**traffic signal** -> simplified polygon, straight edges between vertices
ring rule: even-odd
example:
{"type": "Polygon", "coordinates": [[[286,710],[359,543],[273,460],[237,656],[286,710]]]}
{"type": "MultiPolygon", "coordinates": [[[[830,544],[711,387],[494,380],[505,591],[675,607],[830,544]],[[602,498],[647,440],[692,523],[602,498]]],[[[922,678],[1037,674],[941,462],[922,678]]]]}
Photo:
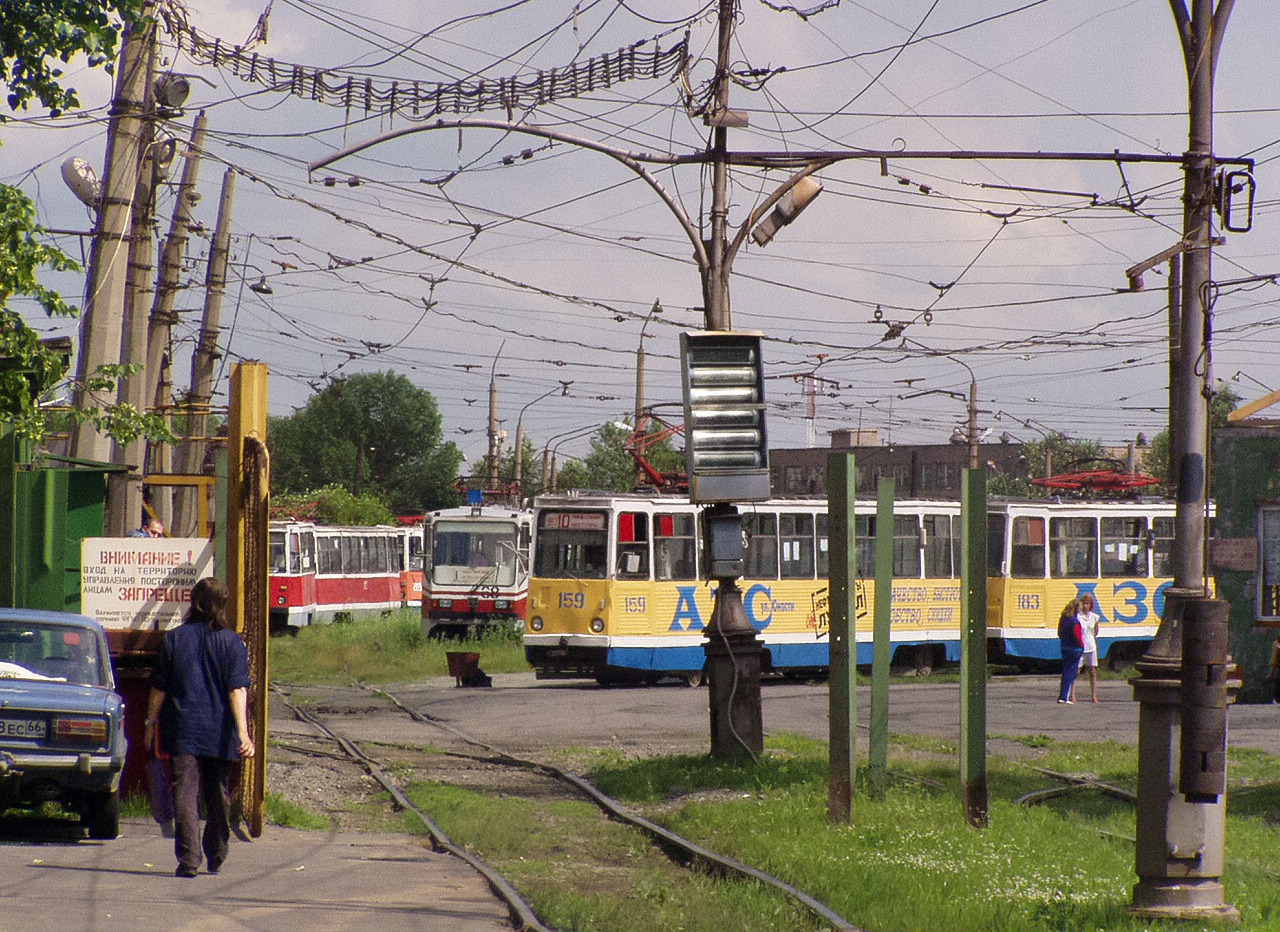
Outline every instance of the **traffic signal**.
{"type": "Polygon", "coordinates": [[[760,334],[733,332],[705,331],[681,333],[681,354],[685,419],[685,445],[691,502],[699,503],[767,500],[771,494],[767,446],[760,334]]]}

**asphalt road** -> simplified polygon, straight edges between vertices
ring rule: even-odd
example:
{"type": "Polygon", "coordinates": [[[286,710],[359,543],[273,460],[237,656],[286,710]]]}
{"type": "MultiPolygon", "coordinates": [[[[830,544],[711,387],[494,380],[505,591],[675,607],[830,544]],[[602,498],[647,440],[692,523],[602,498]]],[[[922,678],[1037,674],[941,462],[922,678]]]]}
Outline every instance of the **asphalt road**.
{"type": "MultiPolygon", "coordinates": [[[[565,746],[611,746],[634,753],[680,750],[693,754],[709,750],[708,690],[672,685],[602,688],[589,681],[536,681],[532,674],[497,674],[491,689],[455,688],[451,679],[438,678],[427,683],[387,687],[402,699],[480,739],[515,753],[537,754],[565,746]]],[[[1127,681],[1105,680],[1099,684],[1100,703],[1057,704],[1057,677],[1021,675],[992,679],[987,690],[987,730],[994,753],[1001,738],[1043,734],[1062,740],[1113,740],[1137,746],[1138,705],[1127,681]]],[[[889,731],[955,739],[959,738],[960,686],[926,681],[890,686],[889,731]]],[[[827,740],[829,693],[825,683],[765,682],[761,692],[765,733],[794,733],[827,740]]],[[[1229,709],[1229,744],[1280,754],[1280,705],[1235,705],[1229,709]]],[[[859,734],[865,735],[870,713],[870,689],[858,689],[859,734]]],[[[1087,683],[1079,692],[1087,696],[1087,683]]]]}

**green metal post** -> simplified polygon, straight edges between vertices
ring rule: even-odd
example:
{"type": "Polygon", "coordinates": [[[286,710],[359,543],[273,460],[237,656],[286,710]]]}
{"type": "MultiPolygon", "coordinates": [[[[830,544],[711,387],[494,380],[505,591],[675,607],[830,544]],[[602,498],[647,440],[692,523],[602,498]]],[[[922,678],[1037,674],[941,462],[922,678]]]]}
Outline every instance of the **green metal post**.
{"type": "Polygon", "coordinates": [[[868,773],[871,797],[882,800],[887,784],[888,717],[889,681],[892,649],[890,640],[892,593],[895,479],[882,477],[878,480],[875,549],[875,591],[873,634],[873,656],[868,773]]]}
{"type": "Polygon", "coordinates": [[[828,457],[829,625],[829,782],[828,821],[835,823],[850,822],[855,770],[857,707],[856,680],[856,595],[853,583],[855,576],[855,548],[853,506],[856,495],[856,468],[853,454],[832,452],[828,457]]]}
{"type": "Polygon", "coordinates": [[[988,824],[988,793],[986,758],[987,543],[986,476],[982,469],[965,469],[963,480],[961,521],[964,529],[961,552],[962,615],[961,620],[961,749],[960,772],[965,816],[970,825],[981,828],[988,824]]]}

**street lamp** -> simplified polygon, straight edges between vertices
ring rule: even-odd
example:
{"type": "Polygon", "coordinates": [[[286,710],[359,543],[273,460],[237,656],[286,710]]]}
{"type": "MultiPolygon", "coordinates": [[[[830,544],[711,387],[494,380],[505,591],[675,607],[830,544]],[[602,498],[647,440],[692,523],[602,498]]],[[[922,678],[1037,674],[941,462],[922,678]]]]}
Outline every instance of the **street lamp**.
{"type": "Polygon", "coordinates": [[[551,389],[527,403],[521,408],[517,421],[514,469],[514,479],[518,494],[523,500],[523,445],[524,437],[522,421],[525,412],[534,404],[560,391],[562,397],[567,397],[569,393],[569,386],[573,384],[573,380],[561,380],[559,387],[551,389]]]}
{"type": "MultiPolygon", "coordinates": [[[[968,407],[967,438],[969,458],[969,469],[979,469],[979,435],[977,423],[977,388],[976,377],[971,367],[961,359],[955,356],[930,349],[914,341],[904,340],[904,342],[920,347],[929,355],[946,358],[964,367],[970,378],[967,400],[968,407]]],[[[906,396],[908,398],[931,393],[945,394],[962,400],[966,397],[958,392],[934,389],[906,396]]]]}
{"type": "MultiPolygon", "coordinates": [[[[598,430],[603,424],[593,424],[585,427],[580,426],[553,436],[548,441],[543,450],[542,477],[542,486],[544,490],[556,492],[556,455],[559,448],[563,443],[586,436],[598,430]]],[[[620,421],[605,422],[621,430],[630,431],[630,426],[620,421]]]]}

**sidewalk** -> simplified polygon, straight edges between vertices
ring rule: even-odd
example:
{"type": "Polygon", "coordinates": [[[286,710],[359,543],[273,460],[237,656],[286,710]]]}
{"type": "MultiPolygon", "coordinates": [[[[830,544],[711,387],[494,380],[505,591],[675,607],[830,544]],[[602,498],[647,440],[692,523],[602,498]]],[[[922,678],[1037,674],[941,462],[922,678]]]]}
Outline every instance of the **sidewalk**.
{"type": "Polygon", "coordinates": [[[457,858],[435,853],[410,836],[305,832],[268,826],[261,837],[248,843],[232,837],[230,854],[220,874],[176,879],[173,845],[152,819],[125,819],[120,837],[112,841],[33,841],[0,835],[0,932],[173,932],[177,930],[214,930],[338,932],[492,932],[511,929],[505,905],[493,895],[482,878],[457,858]]]}

